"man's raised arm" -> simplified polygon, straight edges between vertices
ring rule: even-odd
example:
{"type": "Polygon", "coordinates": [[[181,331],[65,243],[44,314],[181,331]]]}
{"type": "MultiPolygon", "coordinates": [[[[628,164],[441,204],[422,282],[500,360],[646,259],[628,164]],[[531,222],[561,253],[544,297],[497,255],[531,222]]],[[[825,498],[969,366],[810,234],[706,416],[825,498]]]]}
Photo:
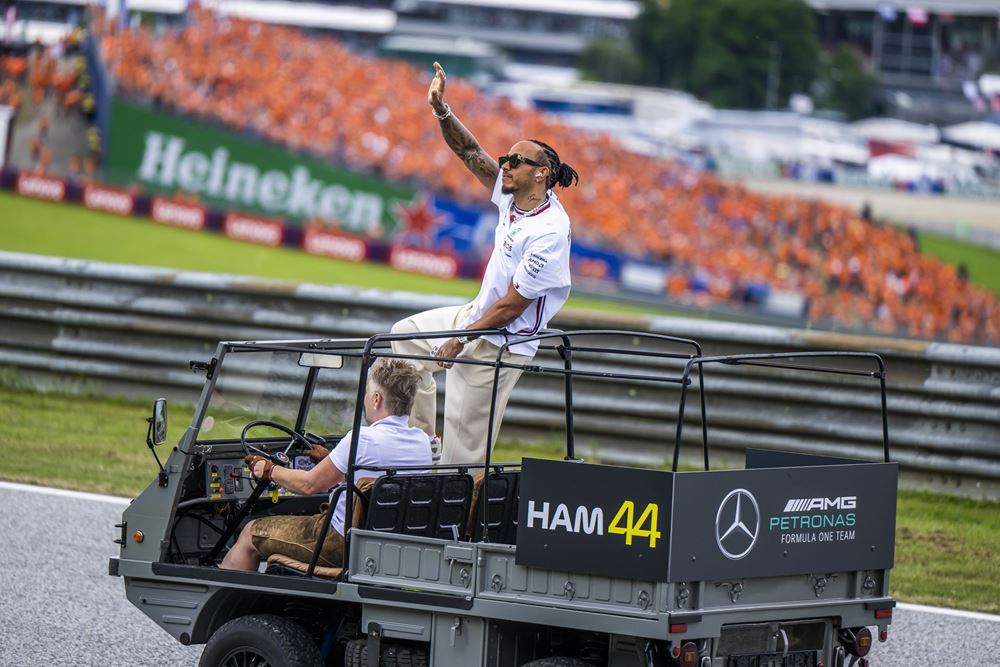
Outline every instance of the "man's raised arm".
{"type": "Polygon", "coordinates": [[[444,100],[446,74],[438,62],[434,62],[435,74],[428,91],[428,102],[439,121],[443,137],[450,148],[485,187],[491,190],[494,188],[499,169],[498,163],[482,149],[475,137],[461,123],[444,100]]]}

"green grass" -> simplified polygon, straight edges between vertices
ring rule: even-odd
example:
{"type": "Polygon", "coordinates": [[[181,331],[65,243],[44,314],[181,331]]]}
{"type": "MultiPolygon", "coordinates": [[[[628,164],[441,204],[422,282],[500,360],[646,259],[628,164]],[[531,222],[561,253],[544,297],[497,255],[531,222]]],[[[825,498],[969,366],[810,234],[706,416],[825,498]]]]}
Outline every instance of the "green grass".
{"type": "MultiPolygon", "coordinates": [[[[467,279],[449,280],[396,271],[382,264],[349,262],[314,255],[288,248],[272,248],[229,239],[219,234],[194,232],[158,224],[143,218],[128,218],[92,211],[79,206],[39,201],[0,192],[0,250],[180,269],[256,276],[260,278],[450,295],[471,298],[477,294],[480,282],[467,279]]],[[[651,314],[677,314],[669,309],[655,309],[584,297],[571,297],[567,306],[618,313],[651,314]]]]}
{"type": "MultiPolygon", "coordinates": [[[[0,387],[0,479],[133,497],[155,478],[157,467],[145,445],[146,421],[151,402],[101,399],[0,387]]],[[[891,577],[891,593],[903,601],[999,613],[1000,568],[996,567],[1000,544],[1000,504],[952,498],[925,493],[901,491],[898,498],[896,562],[891,577]]],[[[508,442],[499,443],[493,456],[496,461],[518,460],[523,456],[554,458],[561,456],[561,446],[553,440],[532,445],[508,442]]],[[[176,441],[191,421],[193,406],[173,401],[169,407],[168,443],[176,441]]],[[[170,446],[164,444],[159,451],[164,458],[170,446]]],[[[9,374],[0,381],[12,382],[9,374]]]]}
{"type": "Polygon", "coordinates": [[[972,245],[947,237],[921,232],[919,236],[921,251],[956,266],[965,264],[969,272],[969,277],[972,282],[988,288],[1000,297],[1000,251],[981,246],[972,245]]]}
{"type": "Polygon", "coordinates": [[[1000,587],[1000,503],[945,497],[929,493],[900,492],[897,510],[897,539],[895,567],[892,572],[890,590],[900,599],[916,603],[970,609],[1000,614],[1000,601],[996,594],[1000,587]]]}
{"type": "MultiPolygon", "coordinates": [[[[0,478],[12,481],[133,497],[154,478],[157,470],[155,462],[145,443],[147,428],[146,418],[151,412],[151,403],[35,392],[11,387],[0,387],[0,449],[4,454],[0,461],[0,478]]],[[[193,407],[172,403],[170,407],[168,442],[176,442],[192,418],[193,407]]],[[[165,445],[158,452],[163,460],[169,452],[165,445]]]]}

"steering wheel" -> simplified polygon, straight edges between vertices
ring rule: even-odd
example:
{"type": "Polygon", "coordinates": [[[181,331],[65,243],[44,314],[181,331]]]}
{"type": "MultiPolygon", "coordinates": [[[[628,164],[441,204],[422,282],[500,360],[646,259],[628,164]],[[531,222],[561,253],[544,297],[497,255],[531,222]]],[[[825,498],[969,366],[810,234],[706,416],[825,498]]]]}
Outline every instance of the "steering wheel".
{"type": "Polygon", "coordinates": [[[303,445],[303,449],[312,449],[314,444],[325,445],[325,439],[309,433],[301,434],[280,423],[268,420],[255,420],[248,423],[243,429],[240,436],[240,443],[246,455],[257,454],[263,456],[276,464],[288,467],[290,463],[288,453],[296,443],[303,445]],[[282,432],[289,436],[291,440],[288,445],[283,451],[270,452],[251,445],[247,440],[246,435],[252,429],[260,426],[266,426],[282,432]]]}
{"type": "MultiPolygon", "coordinates": [[[[246,456],[256,453],[279,465],[287,467],[290,463],[288,453],[296,443],[303,445],[305,449],[311,449],[314,444],[325,445],[326,440],[319,436],[309,433],[301,434],[280,423],[268,420],[255,420],[246,424],[240,435],[240,442],[246,456]],[[252,429],[259,426],[266,426],[282,432],[292,439],[283,451],[270,452],[251,445],[247,440],[247,433],[252,429]]],[[[212,563],[253,508],[254,504],[264,490],[270,488],[276,490],[277,486],[273,481],[262,485],[256,483],[251,475],[250,484],[255,488],[250,501],[245,506],[230,517],[216,544],[208,554],[201,557],[201,563],[205,565],[212,563]]]]}

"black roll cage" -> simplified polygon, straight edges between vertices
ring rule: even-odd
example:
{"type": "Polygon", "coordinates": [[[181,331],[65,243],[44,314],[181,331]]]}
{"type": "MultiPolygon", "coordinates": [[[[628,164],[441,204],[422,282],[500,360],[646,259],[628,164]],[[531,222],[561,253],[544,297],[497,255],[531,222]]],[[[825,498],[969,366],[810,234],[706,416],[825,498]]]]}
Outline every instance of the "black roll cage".
{"type": "MultiPolygon", "coordinates": [[[[361,359],[347,470],[342,493],[346,493],[343,578],[349,572],[350,526],[356,494],[361,495],[355,483],[355,467],[369,368],[380,357],[486,366],[494,369],[488,428],[486,432],[486,455],[483,464],[439,465],[435,469],[455,469],[464,474],[471,469],[482,469],[485,476],[492,467],[499,469],[518,464],[492,462],[492,435],[495,422],[499,375],[505,367],[530,373],[563,375],[566,419],[566,461],[576,461],[573,427],[573,377],[678,384],[681,389],[671,471],[677,473],[688,388],[696,371],[698,380],[704,470],[710,470],[704,368],[706,364],[758,367],[876,378],[879,382],[884,460],[890,462],[884,361],[877,353],[826,351],[703,356],[701,345],[694,340],[662,334],[611,329],[549,330],[511,340],[503,329],[466,329],[400,334],[377,334],[365,339],[353,339],[223,343],[221,353],[259,351],[303,353],[323,352],[361,359]],[[464,335],[474,337],[490,335],[501,336],[506,340],[499,347],[494,361],[395,353],[391,349],[392,342],[402,340],[445,339],[464,335]],[[573,352],[585,352],[684,360],[683,372],[677,377],[658,374],[580,370],[573,367],[573,352]],[[572,344],[575,338],[596,337],[621,337],[670,343],[692,348],[693,354],[572,344]],[[561,368],[543,365],[535,360],[522,364],[503,360],[510,347],[533,341],[539,342],[539,350],[553,350],[562,362],[561,368]],[[790,363],[794,359],[854,359],[874,362],[876,370],[862,370],[790,363]]],[[[301,434],[319,370],[314,367],[309,370],[294,429],[301,434]]],[[[313,576],[323,542],[328,531],[336,503],[331,503],[305,576],[313,576]]],[[[418,469],[412,466],[364,467],[390,475],[418,469]]],[[[486,502],[480,502],[478,508],[484,541],[488,541],[486,502]]]]}

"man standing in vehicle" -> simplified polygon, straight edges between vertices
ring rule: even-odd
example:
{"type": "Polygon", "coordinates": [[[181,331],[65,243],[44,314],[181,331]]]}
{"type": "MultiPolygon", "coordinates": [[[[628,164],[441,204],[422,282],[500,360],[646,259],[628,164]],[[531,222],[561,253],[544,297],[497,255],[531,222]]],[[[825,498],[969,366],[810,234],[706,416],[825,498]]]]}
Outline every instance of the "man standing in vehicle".
{"type": "MultiPolygon", "coordinates": [[[[464,335],[444,340],[405,340],[392,343],[396,353],[439,357],[441,362],[416,362],[422,374],[410,423],[434,438],[436,419],[436,385],[432,373],[448,368],[442,464],[460,464],[484,462],[494,371],[491,367],[443,361],[455,357],[494,362],[501,344],[538,333],[567,301],[571,287],[569,264],[571,229],[569,217],[551,188],[578,183],[578,175],[549,145],[535,139],[516,142],[507,154],[495,161],[460,122],[444,99],[446,75],[439,63],[434,63],[435,73],[427,97],[447,144],[485,188],[492,190],[492,201],[500,210],[494,245],[478,296],[468,305],[429,310],[398,321],[391,330],[396,334],[463,329],[504,329],[507,334],[482,336],[464,335]]],[[[495,442],[509,395],[522,371],[507,367],[500,373],[494,426],[490,441],[495,442]]],[[[511,345],[503,361],[525,365],[536,354],[538,341],[511,345]]]]}
{"type": "MultiPolygon", "coordinates": [[[[370,470],[365,467],[428,466],[432,463],[427,436],[422,430],[408,426],[407,421],[413,407],[419,375],[413,364],[403,359],[378,358],[370,368],[364,401],[365,418],[369,425],[360,429],[355,466],[355,482],[363,478],[380,476],[383,472],[370,470]]],[[[220,565],[221,568],[256,571],[261,560],[275,554],[281,554],[306,563],[311,559],[326,513],[322,512],[312,516],[268,516],[248,522],[220,565]]],[[[272,481],[294,493],[305,495],[324,493],[344,481],[347,470],[352,433],[348,433],[331,452],[316,444],[308,454],[319,463],[308,471],[279,467],[263,456],[253,455],[247,457],[247,463],[254,477],[262,483],[272,481]]],[[[340,567],[343,561],[346,494],[341,492],[317,564],[324,567],[340,567]]]]}

